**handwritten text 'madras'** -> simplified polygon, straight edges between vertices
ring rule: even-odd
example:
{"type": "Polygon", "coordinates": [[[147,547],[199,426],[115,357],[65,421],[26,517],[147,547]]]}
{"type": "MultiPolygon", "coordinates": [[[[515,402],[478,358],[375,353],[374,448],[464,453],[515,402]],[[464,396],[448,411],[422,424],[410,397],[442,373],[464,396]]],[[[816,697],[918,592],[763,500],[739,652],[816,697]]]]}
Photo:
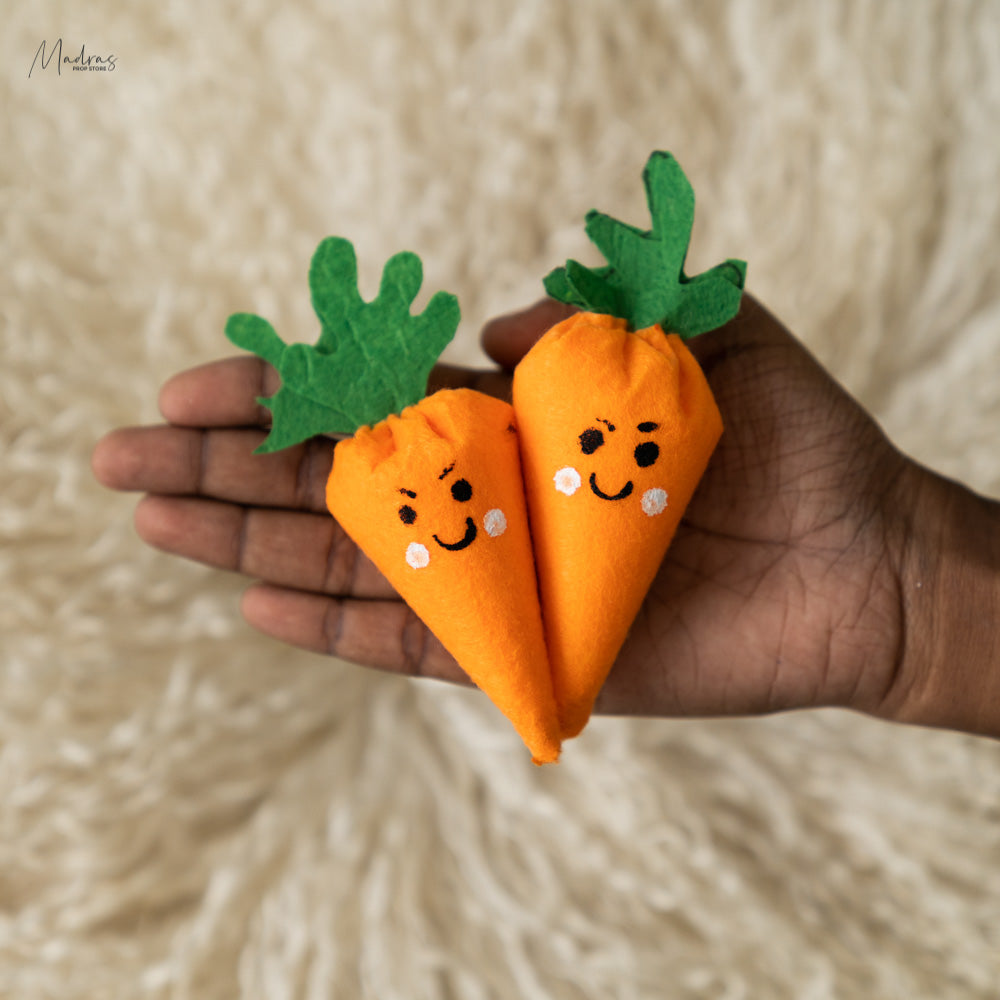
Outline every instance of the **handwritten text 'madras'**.
{"type": "Polygon", "coordinates": [[[47,41],[42,41],[35,54],[28,76],[30,78],[37,64],[41,70],[46,70],[54,58],[56,59],[57,73],[61,75],[62,65],[68,65],[74,71],[90,71],[113,72],[116,67],[116,56],[86,55],[85,46],[81,45],[80,53],[74,57],[63,56],[63,42],[61,36],[47,53],[46,49],[47,41]]]}

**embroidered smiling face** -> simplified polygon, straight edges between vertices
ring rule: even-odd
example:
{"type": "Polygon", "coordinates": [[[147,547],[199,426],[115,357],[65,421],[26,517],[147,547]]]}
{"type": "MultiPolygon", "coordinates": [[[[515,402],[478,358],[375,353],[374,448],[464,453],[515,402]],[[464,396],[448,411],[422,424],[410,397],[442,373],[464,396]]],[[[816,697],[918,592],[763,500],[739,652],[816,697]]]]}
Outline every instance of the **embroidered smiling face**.
{"type": "MultiPolygon", "coordinates": [[[[464,523],[460,523],[461,535],[457,530],[448,531],[438,523],[431,526],[431,539],[442,551],[457,552],[466,549],[474,543],[479,535],[479,527],[465,506],[473,500],[473,488],[469,480],[454,475],[455,463],[451,463],[437,477],[439,488],[422,489],[422,494],[440,520],[450,522],[454,520],[453,504],[462,505],[458,511],[459,515],[465,513],[464,523]]],[[[402,486],[398,491],[403,501],[396,514],[403,525],[424,528],[423,522],[418,526],[420,499],[417,492],[402,486]]],[[[424,569],[430,562],[431,552],[427,545],[415,540],[406,547],[405,557],[407,564],[414,569],[424,569]]],[[[482,527],[488,536],[497,537],[505,532],[507,525],[506,518],[501,508],[491,508],[484,514],[482,527]]],[[[426,537],[426,529],[419,533],[426,537]]]]}
{"type": "MultiPolygon", "coordinates": [[[[616,424],[605,418],[596,417],[592,425],[581,431],[577,440],[580,456],[579,463],[590,470],[586,483],[591,493],[600,500],[615,503],[628,500],[636,490],[637,482],[651,483],[654,478],[644,471],[652,469],[660,458],[660,447],[654,436],[660,425],[654,421],[641,421],[633,426],[626,423],[616,424]]],[[[584,478],[575,466],[565,466],[556,472],[553,481],[556,490],[570,497],[583,486],[584,478]]],[[[651,485],[642,492],[640,504],[642,511],[649,516],[658,515],[667,505],[668,495],[661,486],[651,485]]]]}

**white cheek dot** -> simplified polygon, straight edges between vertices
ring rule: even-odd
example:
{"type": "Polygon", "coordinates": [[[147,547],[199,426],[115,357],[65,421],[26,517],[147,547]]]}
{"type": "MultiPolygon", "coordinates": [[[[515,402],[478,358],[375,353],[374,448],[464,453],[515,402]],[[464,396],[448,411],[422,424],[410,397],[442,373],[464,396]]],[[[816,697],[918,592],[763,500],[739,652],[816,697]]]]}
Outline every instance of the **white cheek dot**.
{"type": "Polygon", "coordinates": [[[579,473],[574,467],[565,467],[558,470],[555,474],[553,478],[556,490],[568,496],[572,495],[580,488],[582,480],[579,473]]]}
{"type": "Polygon", "coordinates": [[[414,569],[420,569],[426,567],[429,563],[429,550],[423,545],[416,542],[411,542],[406,549],[406,561],[409,566],[414,569]]]}
{"type": "Polygon", "coordinates": [[[503,534],[507,527],[507,520],[502,510],[498,508],[490,509],[485,515],[483,523],[486,533],[491,537],[497,537],[503,534]]]}
{"type": "Polygon", "coordinates": [[[655,516],[661,513],[667,505],[668,495],[663,489],[658,488],[654,488],[646,491],[643,495],[641,501],[642,510],[649,516],[655,516]]]}

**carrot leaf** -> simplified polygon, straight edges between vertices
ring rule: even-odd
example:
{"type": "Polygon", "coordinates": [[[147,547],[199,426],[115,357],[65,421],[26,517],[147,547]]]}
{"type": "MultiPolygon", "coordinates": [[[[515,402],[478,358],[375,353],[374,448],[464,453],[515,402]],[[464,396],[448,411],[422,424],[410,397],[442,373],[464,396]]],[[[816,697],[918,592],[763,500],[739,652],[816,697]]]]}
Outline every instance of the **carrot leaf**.
{"type": "Polygon", "coordinates": [[[272,412],[272,429],[257,452],[275,452],[320,434],[353,433],[359,426],[375,423],[424,397],[428,377],[436,360],[457,329],[460,314],[456,297],[446,292],[435,293],[422,313],[414,315],[410,310],[423,281],[421,260],[409,251],[394,255],[385,265],[377,297],[366,303],[358,291],[356,255],[350,241],[332,236],[319,244],[308,272],[313,306],[322,328],[316,345],[285,344],[267,321],[253,314],[233,314],[226,324],[226,336],[236,345],[257,355],[275,367],[281,377],[281,387],[273,396],[259,401],[272,412]]]}
{"type": "Polygon", "coordinates": [[[745,281],[746,263],[732,259],[692,278],[683,271],[694,218],[694,195],[692,187],[672,154],[654,151],[642,173],[653,228],[646,232],[595,210],[587,213],[585,230],[609,263],[606,267],[591,269],[571,260],[545,277],[545,286],[549,296],[590,311],[614,315],[626,319],[635,330],[658,324],[686,339],[724,324],[737,313],[745,281]]]}

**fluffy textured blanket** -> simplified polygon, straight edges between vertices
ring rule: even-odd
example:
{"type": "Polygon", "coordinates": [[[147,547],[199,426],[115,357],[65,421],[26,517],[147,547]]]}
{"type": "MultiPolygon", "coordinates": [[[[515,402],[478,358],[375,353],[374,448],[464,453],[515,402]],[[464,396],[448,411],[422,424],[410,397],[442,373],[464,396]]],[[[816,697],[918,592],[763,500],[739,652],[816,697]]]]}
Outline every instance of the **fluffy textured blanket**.
{"type": "Polygon", "coordinates": [[[457,291],[466,315],[452,358],[477,362],[476,328],[490,316],[534,300],[547,269],[586,248],[580,218],[594,203],[624,219],[645,219],[638,174],[651,148],[674,150],[700,194],[691,270],[732,255],[750,260],[750,284],[911,454],[985,492],[1000,493],[1000,4],[952,1],[832,3],[566,0],[457,4],[443,0],[125,4],[15,1],[4,8],[0,130],[3,266],[0,270],[0,990],[2,998],[641,998],[994,998],[1000,993],[1000,746],[957,734],[903,729],[833,711],[736,722],[596,720],[556,768],[534,769],[505,721],[477,693],[385,676],[291,650],[251,633],[237,615],[240,580],[146,550],[131,530],[132,499],[103,492],[90,478],[88,451],[115,424],[155,421],[157,386],[172,372],[228,352],[221,331],[230,311],[252,308],[309,340],[314,337],[304,275],[314,245],[330,232],[354,239],[369,289],[384,258],[405,247],[423,255],[428,285],[457,291]],[[32,65],[40,44],[62,38],[64,56],[115,56],[113,71],[32,65]]]}

